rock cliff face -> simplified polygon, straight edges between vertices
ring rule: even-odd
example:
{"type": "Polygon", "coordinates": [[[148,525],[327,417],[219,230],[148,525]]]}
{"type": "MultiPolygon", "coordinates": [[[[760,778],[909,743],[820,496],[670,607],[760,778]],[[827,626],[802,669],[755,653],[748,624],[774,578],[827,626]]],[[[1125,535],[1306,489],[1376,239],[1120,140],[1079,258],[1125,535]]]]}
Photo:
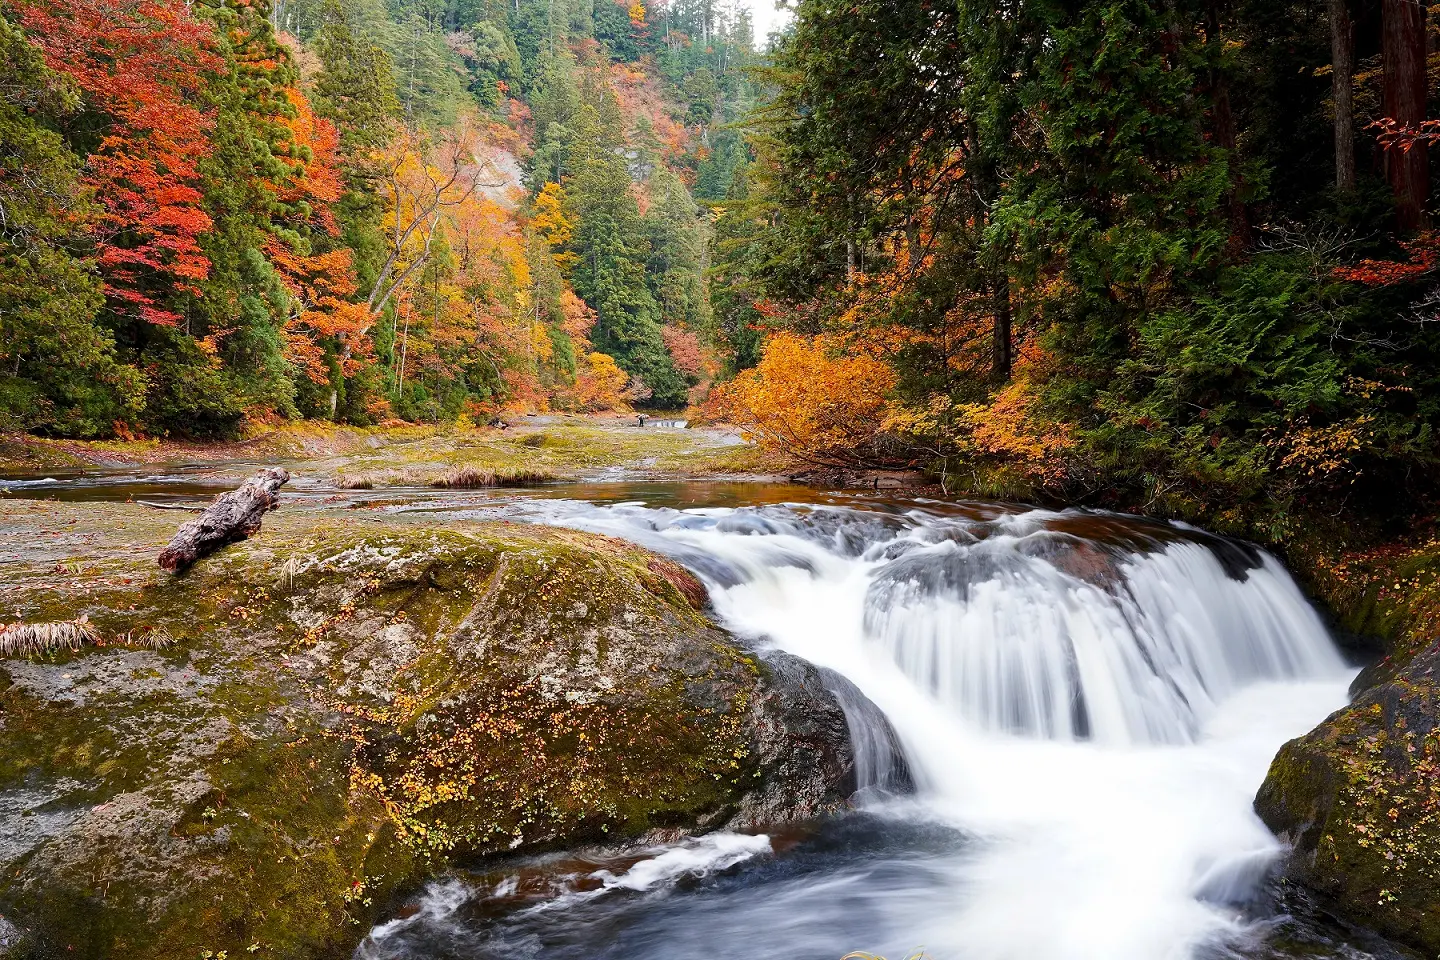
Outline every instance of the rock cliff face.
{"type": "MultiPolygon", "coordinates": [[[[108,645],[39,658],[0,660],[0,956],[193,958],[226,950],[229,957],[345,956],[376,914],[442,864],[502,852],[628,841],[719,827],[757,828],[839,809],[855,787],[855,766],[843,713],[820,672],[790,657],[767,661],[742,647],[705,616],[703,587],[685,571],[630,545],[598,536],[518,525],[453,523],[439,528],[371,520],[346,523],[280,514],[267,521],[265,534],[168,579],[147,570],[153,551],[107,554],[82,591],[46,587],[41,569],[20,568],[14,601],[25,620],[89,618],[108,645]],[[167,634],[175,641],[160,650],[135,649],[127,640],[167,634]]],[[[54,504],[52,522],[95,506],[54,504]]],[[[126,514],[141,541],[148,518],[126,514]]]]}
{"type": "Polygon", "coordinates": [[[1334,714],[1311,733],[1285,745],[1276,757],[1256,801],[1256,809],[1269,827],[1293,846],[1287,868],[1288,875],[1323,895],[1338,912],[1433,954],[1440,952],[1440,676],[1440,644],[1433,645],[1390,674],[1390,678],[1361,692],[1350,706],[1334,714]]]}

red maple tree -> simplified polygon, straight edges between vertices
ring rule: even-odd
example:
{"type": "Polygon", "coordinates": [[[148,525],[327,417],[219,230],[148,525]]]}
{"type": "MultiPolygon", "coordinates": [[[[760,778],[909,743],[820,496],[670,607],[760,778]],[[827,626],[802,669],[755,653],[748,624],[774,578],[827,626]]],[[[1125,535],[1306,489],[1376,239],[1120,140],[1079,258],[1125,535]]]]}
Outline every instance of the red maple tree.
{"type": "Polygon", "coordinates": [[[213,225],[202,205],[198,164],[210,151],[211,116],[195,104],[207,73],[223,67],[213,49],[210,28],[191,17],[183,3],[172,0],[16,0],[12,5],[25,29],[41,51],[49,68],[73,79],[84,98],[88,115],[102,117],[99,144],[86,161],[85,178],[99,209],[94,227],[96,258],[111,309],[155,324],[176,326],[181,319],[165,302],[172,289],[198,295],[198,284],[209,275],[210,263],[197,241],[213,225]]]}

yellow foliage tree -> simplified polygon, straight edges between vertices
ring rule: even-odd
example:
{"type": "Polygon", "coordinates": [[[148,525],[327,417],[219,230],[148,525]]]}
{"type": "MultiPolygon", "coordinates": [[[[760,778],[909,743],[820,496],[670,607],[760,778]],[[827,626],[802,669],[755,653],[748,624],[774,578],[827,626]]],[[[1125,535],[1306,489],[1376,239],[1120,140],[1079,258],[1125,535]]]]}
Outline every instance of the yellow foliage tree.
{"type": "Polygon", "coordinates": [[[577,254],[564,250],[574,235],[574,223],[564,211],[565,191],[558,183],[547,182],[536,197],[533,205],[532,226],[550,248],[555,262],[562,272],[567,272],[577,259],[577,254]]]}
{"type": "Polygon", "coordinates": [[[1054,361],[1032,338],[1019,351],[1013,378],[984,402],[961,402],[945,394],[932,395],[926,402],[892,408],[883,428],[905,443],[935,455],[947,466],[952,459],[963,465],[1002,469],[1011,475],[1042,487],[1061,483],[1067,476],[1075,443],[1069,429],[1040,414],[1038,407],[1041,387],[1054,361]]]}
{"type": "Polygon", "coordinates": [[[887,398],[895,383],[895,373],[887,362],[868,353],[842,350],[840,342],[824,335],[812,339],[792,333],[779,333],[767,339],[759,365],[713,391],[712,402],[719,413],[764,447],[815,465],[843,466],[884,461],[882,428],[890,406],[887,398]]]}
{"type": "Polygon", "coordinates": [[[586,357],[585,365],[576,377],[575,392],[576,402],[581,409],[593,412],[608,410],[626,410],[625,392],[629,376],[618,366],[613,358],[603,353],[593,352],[586,357]]]}

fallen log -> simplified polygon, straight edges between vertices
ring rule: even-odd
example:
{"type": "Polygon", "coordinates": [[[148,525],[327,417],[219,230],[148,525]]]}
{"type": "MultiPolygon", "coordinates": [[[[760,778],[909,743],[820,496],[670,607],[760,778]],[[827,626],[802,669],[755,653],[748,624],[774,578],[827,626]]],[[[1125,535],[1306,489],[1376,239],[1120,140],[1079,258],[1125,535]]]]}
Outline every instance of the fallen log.
{"type": "Polygon", "coordinates": [[[284,469],[272,468],[263,471],[235,490],[222,494],[199,516],[181,525],[164,551],[159,555],[158,563],[165,570],[175,572],[185,569],[199,559],[226,545],[246,539],[259,531],[264,514],[278,506],[280,489],[291,477],[284,469]]]}

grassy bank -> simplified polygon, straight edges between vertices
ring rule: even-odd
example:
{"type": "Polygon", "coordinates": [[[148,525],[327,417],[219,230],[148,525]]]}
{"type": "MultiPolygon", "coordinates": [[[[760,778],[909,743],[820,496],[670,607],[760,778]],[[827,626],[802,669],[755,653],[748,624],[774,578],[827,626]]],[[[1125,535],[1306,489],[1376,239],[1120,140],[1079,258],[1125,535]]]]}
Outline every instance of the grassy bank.
{"type": "Polygon", "coordinates": [[[550,416],[518,419],[509,427],[418,426],[359,428],[304,422],[268,430],[232,443],[206,444],[164,440],[67,442],[14,434],[0,436],[0,474],[149,465],[161,467],[201,463],[240,474],[256,463],[282,465],[302,474],[330,479],[352,488],[427,485],[462,468],[499,475],[580,479],[618,472],[635,478],[672,479],[774,475],[783,465],[726,429],[639,428],[632,418],[550,416]]]}

